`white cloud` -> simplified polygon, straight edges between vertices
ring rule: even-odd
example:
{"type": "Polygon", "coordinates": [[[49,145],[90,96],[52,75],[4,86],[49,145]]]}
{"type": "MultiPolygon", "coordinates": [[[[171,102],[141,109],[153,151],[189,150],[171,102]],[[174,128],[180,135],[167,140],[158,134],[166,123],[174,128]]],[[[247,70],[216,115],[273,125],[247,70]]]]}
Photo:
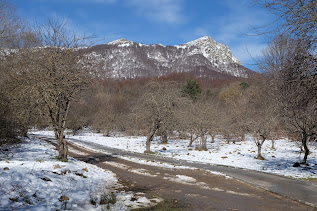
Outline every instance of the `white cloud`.
{"type": "Polygon", "coordinates": [[[127,0],[128,4],[133,6],[137,9],[137,13],[140,15],[144,16],[149,20],[153,22],[165,23],[170,24],[179,24],[184,22],[186,18],[183,16],[182,11],[182,0],[127,0]]]}

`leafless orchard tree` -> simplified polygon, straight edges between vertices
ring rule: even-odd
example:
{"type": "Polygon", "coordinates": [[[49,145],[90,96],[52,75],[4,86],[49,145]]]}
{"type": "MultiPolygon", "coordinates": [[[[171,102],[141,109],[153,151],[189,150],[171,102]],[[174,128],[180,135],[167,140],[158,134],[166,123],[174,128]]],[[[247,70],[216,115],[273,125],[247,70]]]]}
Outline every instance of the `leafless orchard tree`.
{"type": "Polygon", "coordinates": [[[93,128],[103,132],[106,136],[110,136],[111,132],[118,131],[120,130],[120,126],[121,126],[124,118],[122,112],[125,106],[125,102],[123,98],[118,95],[120,94],[116,93],[112,93],[109,89],[103,89],[101,93],[100,91],[94,98],[94,104],[95,110],[94,108],[95,113],[93,115],[92,113],[93,119],[92,124],[93,128]]]}
{"type": "Polygon", "coordinates": [[[255,141],[257,148],[257,159],[263,160],[264,158],[261,153],[262,146],[267,139],[273,139],[274,133],[278,127],[278,123],[279,113],[276,105],[272,99],[271,95],[272,95],[270,88],[264,79],[261,79],[256,81],[252,87],[248,91],[248,120],[249,124],[248,125],[250,133],[256,138],[255,141]]]}
{"type": "Polygon", "coordinates": [[[316,73],[317,61],[316,56],[312,55],[308,49],[306,41],[295,39],[283,35],[275,38],[265,51],[264,49],[262,60],[259,62],[260,66],[270,78],[268,81],[275,98],[271,98],[278,105],[281,116],[290,129],[294,132],[301,134],[301,140],[305,153],[302,163],[306,164],[309,151],[307,143],[315,134],[315,129],[317,126],[317,119],[316,115],[317,109],[317,77],[316,73]]]}
{"type": "Polygon", "coordinates": [[[134,112],[136,112],[139,122],[146,124],[148,128],[147,138],[146,143],[146,148],[145,152],[147,153],[151,152],[150,149],[150,145],[154,137],[159,130],[164,131],[167,133],[172,130],[175,126],[176,122],[175,112],[177,112],[177,108],[180,104],[181,99],[180,92],[177,87],[176,83],[163,83],[153,82],[147,86],[144,94],[141,98],[134,112]]]}
{"type": "Polygon", "coordinates": [[[246,92],[250,89],[248,84],[244,82],[231,83],[228,87],[224,87],[221,91],[219,96],[222,101],[223,105],[222,110],[221,108],[222,113],[222,117],[219,122],[221,126],[222,135],[227,139],[227,144],[231,141],[235,142],[237,140],[245,140],[245,134],[249,132],[249,127],[250,121],[249,123],[248,98],[246,92]]]}
{"type": "Polygon", "coordinates": [[[4,138],[9,136],[11,139],[12,135],[14,138],[14,133],[12,130],[13,127],[9,121],[7,114],[10,113],[8,109],[9,107],[9,102],[7,94],[5,88],[4,88],[7,81],[6,68],[5,62],[4,60],[4,56],[6,52],[4,51],[7,46],[7,42],[8,38],[7,35],[11,29],[11,25],[10,23],[14,22],[15,18],[14,16],[14,20],[10,20],[12,19],[6,14],[10,11],[8,11],[8,6],[6,2],[1,0],[0,3],[0,139],[4,138]]]}
{"type": "Polygon", "coordinates": [[[180,118],[179,122],[183,125],[183,130],[190,134],[190,139],[189,146],[190,148],[195,140],[200,139],[199,146],[199,150],[207,150],[207,134],[214,138],[219,130],[219,119],[220,115],[218,102],[215,102],[211,100],[198,99],[196,100],[187,102],[186,106],[183,110],[178,112],[180,118]]]}
{"type": "Polygon", "coordinates": [[[70,110],[69,109],[68,119],[66,123],[67,128],[72,130],[73,135],[76,135],[79,131],[85,127],[90,126],[92,123],[93,110],[90,99],[86,99],[86,96],[79,96],[77,95],[72,102],[72,106],[70,110]]]}
{"type": "Polygon", "coordinates": [[[15,91],[20,91],[27,90],[32,97],[39,105],[42,109],[43,114],[47,116],[50,123],[54,130],[58,145],[59,157],[66,160],[68,151],[66,140],[64,138],[64,132],[71,101],[76,93],[80,92],[89,82],[90,76],[89,71],[82,63],[83,58],[80,48],[87,44],[87,37],[78,35],[69,29],[65,20],[51,19],[46,24],[38,26],[33,30],[36,35],[36,48],[32,47],[19,50],[17,53],[21,58],[16,66],[16,84],[19,84],[15,91]]]}
{"type": "MultiPolygon", "coordinates": [[[[277,92],[276,96],[279,98],[280,111],[285,122],[292,126],[294,132],[301,134],[301,138],[302,144],[305,150],[305,154],[302,163],[306,164],[309,151],[306,143],[315,135],[317,104],[316,99],[317,94],[316,53],[317,41],[316,37],[317,29],[317,2],[313,0],[259,0],[254,1],[266,8],[271,12],[277,16],[276,21],[268,27],[272,26],[276,35],[264,54],[264,69],[268,70],[275,80],[271,80],[273,86],[277,92]]],[[[265,28],[269,32],[273,32],[269,28],[265,28]]]]}
{"type": "Polygon", "coordinates": [[[31,45],[33,40],[34,36],[20,20],[15,12],[15,8],[8,1],[0,0],[0,103],[0,136],[5,138],[12,138],[18,135],[26,136],[27,128],[30,123],[30,121],[34,116],[30,115],[30,111],[32,107],[31,103],[27,98],[12,91],[13,86],[10,74],[13,72],[14,59],[15,59],[14,55],[17,49],[31,45]]]}
{"type": "Polygon", "coordinates": [[[316,75],[317,67],[317,58],[307,53],[305,48],[305,52],[297,54],[295,58],[290,62],[292,65],[284,70],[282,70],[280,75],[283,83],[280,84],[283,106],[282,111],[286,120],[295,130],[297,132],[301,134],[302,143],[305,153],[302,163],[306,165],[309,152],[307,143],[313,138],[316,132],[317,124],[317,73],[316,75]]]}

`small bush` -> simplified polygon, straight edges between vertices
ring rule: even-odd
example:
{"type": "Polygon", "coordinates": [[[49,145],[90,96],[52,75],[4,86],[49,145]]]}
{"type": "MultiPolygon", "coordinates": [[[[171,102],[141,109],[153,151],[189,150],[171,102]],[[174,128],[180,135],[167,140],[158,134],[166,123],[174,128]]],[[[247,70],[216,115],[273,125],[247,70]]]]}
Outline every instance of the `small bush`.
{"type": "Polygon", "coordinates": [[[68,162],[68,159],[66,158],[62,158],[57,156],[56,159],[62,162],[68,162]]]}
{"type": "Polygon", "coordinates": [[[97,201],[98,199],[96,195],[92,192],[91,191],[89,195],[90,199],[89,201],[90,203],[91,204],[95,206],[97,205],[97,201]]]}
{"type": "Polygon", "coordinates": [[[100,195],[100,205],[111,204],[115,204],[117,201],[116,195],[112,192],[110,194],[108,193],[104,193],[100,195]]]}
{"type": "Polygon", "coordinates": [[[98,190],[90,190],[89,197],[89,202],[96,207],[101,206],[105,208],[108,210],[114,205],[117,203],[117,197],[115,193],[114,192],[110,192],[106,189],[104,188],[102,188],[98,190]]]}

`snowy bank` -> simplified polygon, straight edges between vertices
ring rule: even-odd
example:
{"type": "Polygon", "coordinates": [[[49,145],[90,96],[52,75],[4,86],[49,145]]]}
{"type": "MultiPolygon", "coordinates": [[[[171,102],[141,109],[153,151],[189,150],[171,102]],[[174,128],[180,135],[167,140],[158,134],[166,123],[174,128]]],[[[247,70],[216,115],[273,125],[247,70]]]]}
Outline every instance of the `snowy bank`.
{"type": "MultiPolygon", "coordinates": [[[[297,178],[317,178],[317,143],[309,144],[309,146],[311,153],[309,156],[307,162],[311,165],[309,166],[293,167],[293,163],[301,161],[303,157],[303,153],[301,153],[298,142],[293,142],[286,139],[275,140],[275,149],[271,149],[271,141],[266,141],[262,148],[262,154],[265,160],[255,160],[257,148],[251,137],[248,137],[246,141],[227,144],[225,140],[218,138],[213,144],[209,139],[207,145],[208,151],[199,151],[194,149],[198,146],[198,141],[194,142],[192,147],[188,147],[189,140],[169,140],[169,144],[161,144],[159,140],[155,139],[151,145],[151,150],[158,156],[168,157],[198,162],[237,167],[297,178]]],[[[91,142],[103,145],[109,147],[134,152],[143,153],[145,150],[145,145],[146,137],[138,137],[120,136],[106,137],[98,133],[88,132],[84,132],[76,136],[68,135],[65,138],[71,138],[72,142],[76,143],[76,140],[91,142]]],[[[52,131],[31,131],[35,134],[47,136],[53,136],[52,131]]],[[[88,143],[86,147],[90,147],[88,143]]]]}
{"type": "Polygon", "coordinates": [[[57,153],[50,144],[33,138],[32,140],[27,139],[19,146],[14,147],[11,154],[4,153],[0,153],[0,210],[14,210],[18,209],[37,210],[58,210],[62,209],[81,210],[105,210],[106,208],[112,210],[127,210],[131,208],[143,207],[152,203],[141,193],[135,194],[131,192],[119,191],[116,190],[122,187],[114,173],[80,161],[70,158],[68,162],[61,162],[56,159],[57,153]]]}

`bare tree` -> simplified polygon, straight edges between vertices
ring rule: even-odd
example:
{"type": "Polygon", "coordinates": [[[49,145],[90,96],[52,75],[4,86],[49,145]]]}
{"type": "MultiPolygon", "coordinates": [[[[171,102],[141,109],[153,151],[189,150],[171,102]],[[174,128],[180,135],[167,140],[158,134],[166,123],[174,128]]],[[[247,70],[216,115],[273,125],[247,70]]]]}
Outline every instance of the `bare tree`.
{"type": "Polygon", "coordinates": [[[221,110],[223,111],[222,117],[219,122],[221,126],[221,130],[228,143],[232,140],[235,143],[236,140],[244,140],[246,133],[250,132],[249,129],[250,122],[249,121],[249,109],[248,98],[246,94],[249,89],[249,84],[245,82],[237,82],[231,84],[227,87],[224,87],[221,91],[219,97],[223,102],[223,106],[221,110]]]}
{"type": "Polygon", "coordinates": [[[193,142],[198,139],[200,140],[199,147],[200,150],[207,150],[207,135],[214,137],[219,130],[218,125],[219,127],[219,119],[220,115],[218,103],[211,100],[201,99],[197,99],[194,101],[189,101],[186,105],[184,112],[177,112],[182,116],[180,120],[184,126],[183,130],[190,134],[190,140],[189,147],[191,147],[193,142]]]}
{"type": "Polygon", "coordinates": [[[69,109],[68,119],[66,123],[67,128],[72,130],[73,135],[76,135],[78,131],[82,129],[91,125],[92,123],[93,110],[92,107],[93,107],[90,102],[94,102],[89,99],[86,98],[86,96],[79,96],[77,95],[72,102],[72,106],[70,110],[69,109]]]}
{"type": "Polygon", "coordinates": [[[4,57],[5,52],[3,51],[6,47],[7,39],[7,35],[11,29],[11,22],[15,22],[9,17],[8,17],[7,13],[11,13],[8,10],[8,6],[6,2],[2,0],[0,2],[0,140],[2,141],[3,138],[11,138],[15,136],[12,123],[9,120],[8,116],[9,112],[9,100],[5,89],[5,85],[8,79],[5,69],[6,69],[6,66],[4,60],[5,55],[4,57]]]}
{"type": "Polygon", "coordinates": [[[256,159],[265,160],[261,153],[261,150],[264,143],[268,138],[274,138],[274,132],[277,130],[278,124],[279,113],[277,109],[277,106],[272,99],[272,94],[270,88],[266,82],[268,81],[263,77],[255,81],[254,85],[250,88],[247,96],[248,100],[248,120],[249,124],[248,125],[250,133],[254,135],[256,139],[255,140],[256,145],[258,150],[256,159]]]}
{"type": "Polygon", "coordinates": [[[269,71],[275,80],[271,80],[277,92],[276,96],[279,98],[280,110],[284,119],[291,127],[293,131],[301,134],[302,144],[305,150],[305,154],[302,163],[306,164],[309,151],[307,145],[307,141],[313,137],[315,133],[316,123],[316,98],[317,94],[316,61],[316,53],[317,41],[316,37],[317,29],[317,2],[314,0],[260,0],[255,1],[277,16],[275,23],[275,31],[277,34],[275,38],[271,43],[264,55],[265,60],[264,67],[270,66],[269,71]],[[274,64],[272,61],[276,61],[274,64]]]}
{"type": "Polygon", "coordinates": [[[27,129],[31,121],[34,122],[34,115],[31,115],[32,104],[29,98],[12,91],[16,84],[13,84],[10,75],[13,71],[13,66],[16,58],[14,55],[18,48],[30,46],[34,40],[34,34],[27,30],[27,27],[21,21],[15,12],[14,6],[4,0],[0,0],[0,99],[1,103],[0,108],[0,131],[1,135],[0,136],[5,138],[20,135],[27,136],[27,129]]]}
{"type": "Polygon", "coordinates": [[[279,111],[285,123],[290,126],[291,132],[295,132],[301,134],[301,141],[306,153],[302,162],[306,164],[309,151],[307,144],[307,142],[314,136],[317,125],[316,117],[317,107],[317,77],[316,73],[317,61],[316,56],[312,55],[309,47],[307,47],[307,40],[297,39],[290,38],[286,36],[277,36],[263,53],[264,56],[260,62],[260,66],[270,78],[268,81],[274,93],[274,97],[272,99],[279,107],[279,111]]]}
{"type": "Polygon", "coordinates": [[[256,3],[268,9],[272,13],[276,15],[276,20],[269,25],[268,28],[264,28],[269,32],[272,32],[272,28],[278,35],[283,34],[290,34],[294,37],[309,40],[316,43],[317,13],[317,2],[314,0],[255,0],[256,3]]]}
{"type": "Polygon", "coordinates": [[[81,53],[81,49],[86,43],[87,37],[78,35],[69,29],[65,20],[51,19],[45,25],[37,26],[34,30],[37,36],[36,44],[36,48],[33,47],[19,50],[16,54],[21,57],[20,62],[16,64],[16,83],[21,85],[16,87],[16,91],[20,91],[27,90],[33,98],[42,108],[43,113],[47,116],[52,127],[53,127],[58,144],[59,157],[66,160],[68,151],[66,140],[64,138],[64,132],[71,101],[76,93],[80,92],[89,82],[90,74],[82,62],[84,58],[81,53]]]}
{"type": "Polygon", "coordinates": [[[141,98],[139,102],[135,111],[140,122],[146,124],[149,130],[147,134],[146,147],[145,152],[150,153],[150,145],[155,135],[159,130],[167,132],[171,130],[175,127],[176,121],[175,113],[181,99],[180,92],[177,87],[175,83],[162,83],[154,82],[149,84],[146,88],[146,92],[141,98]]]}
{"type": "Polygon", "coordinates": [[[286,120],[295,130],[297,132],[301,134],[301,139],[305,152],[304,158],[302,162],[304,164],[306,164],[309,151],[307,143],[315,134],[315,130],[317,127],[317,84],[316,86],[317,78],[316,72],[317,70],[317,60],[314,56],[304,53],[305,54],[299,53],[301,54],[296,56],[292,61],[292,65],[281,72],[280,78],[282,83],[279,84],[281,91],[283,106],[282,111],[286,120]]]}
{"type": "Polygon", "coordinates": [[[103,131],[103,132],[106,136],[110,136],[111,132],[115,132],[114,131],[119,129],[120,121],[121,118],[120,113],[117,109],[119,109],[120,105],[116,104],[117,97],[115,94],[103,93],[104,94],[99,93],[99,95],[95,97],[95,106],[97,106],[95,112],[92,116],[93,116],[93,119],[92,126],[99,131],[103,131]]]}
{"type": "Polygon", "coordinates": [[[2,47],[9,48],[13,47],[17,43],[16,41],[18,40],[17,37],[20,36],[20,31],[22,27],[20,20],[16,14],[15,15],[15,10],[14,6],[10,4],[6,1],[4,0],[0,0],[0,48],[2,47]]]}

